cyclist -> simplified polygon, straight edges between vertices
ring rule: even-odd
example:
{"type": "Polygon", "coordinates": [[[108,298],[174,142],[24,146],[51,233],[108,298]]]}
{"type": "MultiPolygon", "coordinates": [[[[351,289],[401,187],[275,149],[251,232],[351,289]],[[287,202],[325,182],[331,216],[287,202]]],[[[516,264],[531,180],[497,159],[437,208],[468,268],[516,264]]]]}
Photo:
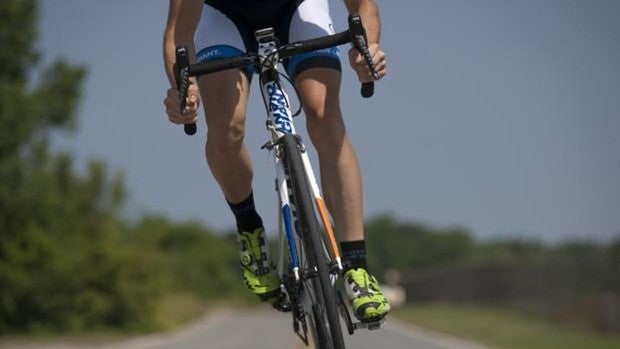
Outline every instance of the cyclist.
{"type": "MultiPolygon", "coordinates": [[[[253,31],[271,26],[281,41],[293,42],[334,33],[327,0],[171,0],[167,25],[164,36],[164,61],[171,88],[167,92],[164,103],[170,122],[178,125],[197,122],[199,103],[203,102],[207,127],[206,158],[211,171],[220,187],[236,221],[243,278],[247,287],[264,300],[275,299],[280,292],[278,279],[274,264],[269,258],[261,218],[255,209],[252,191],[252,164],[244,142],[245,120],[249,89],[253,73],[252,68],[226,70],[201,77],[189,87],[186,114],[180,114],[173,68],[175,46],[188,46],[191,63],[200,62],[250,52],[258,52],[253,31]]],[[[306,117],[307,131],[318,153],[322,185],[327,205],[333,216],[336,230],[340,235],[340,245],[345,266],[345,286],[355,314],[362,321],[372,321],[384,317],[390,309],[376,279],[368,271],[364,238],[362,209],[362,183],[357,157],[347,135],[339,104],[339,91],[341,80],[341,68],[338,47],[295,56],[285,62],[285,68],[300,93],[306,117]]],[[[348,11],[361,15],[368,36],[369,48],[380,78],[386,74],[386,61],[384,52],[379,48],[380,22],[377,5],[371,0],[344,0],[348,11]]],[[[348,53],[350,63],[362,83],[374,80],[362,56],[352,48],[348,53]]]]}

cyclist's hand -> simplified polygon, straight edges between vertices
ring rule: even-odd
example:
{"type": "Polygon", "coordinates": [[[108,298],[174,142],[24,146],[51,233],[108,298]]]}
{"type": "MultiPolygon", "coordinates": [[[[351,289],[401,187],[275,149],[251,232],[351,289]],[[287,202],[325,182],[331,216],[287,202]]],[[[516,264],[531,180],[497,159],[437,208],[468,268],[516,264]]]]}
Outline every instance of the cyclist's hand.
{"type": "MultiPolygon", "coordinates": [[[[360,82],[370,82],[375,80],[372,76],[367,64],[362,54],[355,48],[351,48],[348,53],[350,64],[357,74],[360,82]]],[[[369,44],[369,51],[374,63],[379,79],[386,75],[386,68],[387,64],[386,60],[386,56],[377,43],[369,44]]]]}
{"type": "Polygon", "coordinates": [[[180,114],[179,94],[177,90],[173,88],[168,89],[164,101],[164,105],[170,122],[177,124],[187,124],[196,123],[198,120],[198,110],[200,103],[199,91],[196,84],[191,84],[188,89],[188,96],[186,100],[186,110],[184,114],[180,114]]]}

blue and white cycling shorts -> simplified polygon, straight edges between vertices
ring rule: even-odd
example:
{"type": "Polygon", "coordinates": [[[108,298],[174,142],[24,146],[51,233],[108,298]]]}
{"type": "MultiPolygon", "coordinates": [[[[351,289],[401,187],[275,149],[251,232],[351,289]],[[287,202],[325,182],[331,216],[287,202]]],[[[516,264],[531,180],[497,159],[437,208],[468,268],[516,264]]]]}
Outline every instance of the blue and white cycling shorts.
{"type": "MultiPolygon", "coordinates": [[[[195,37],[195,45],[197,54],[196,61],[200,63],[219,58],[239,55],[245,52],[257,52],[257,46],[254,31],[269,27],[274,28],[276,37],[280,40],[280,44],[310,39],[335,33],[329,11],[328,0],[205,0],[200,21],[197,27],[195,37]]],[[[283,64],[289,76],[293,79],[301,72],[307,69],[317,67],[334,69],[340,72],[341,66],[338,47],[334,47],[297,55],[286,60],[283,64]]],[[[252,67],[248,66],[243,70],[250,81],[254,72],[252,67]]]]}

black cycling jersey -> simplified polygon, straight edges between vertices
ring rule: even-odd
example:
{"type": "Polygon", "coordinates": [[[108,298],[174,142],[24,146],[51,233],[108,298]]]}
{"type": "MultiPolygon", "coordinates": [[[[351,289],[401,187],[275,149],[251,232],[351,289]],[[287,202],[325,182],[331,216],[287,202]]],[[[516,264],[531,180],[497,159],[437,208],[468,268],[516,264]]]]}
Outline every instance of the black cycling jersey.
{"type": "Polygon", "coordinates": [[[289,17],[292,12],[296,9],[303,0],[205,0],[205,4],[209,5],[217,9],[229,17],[236,17],[254,27],[262,27],[282,19],[282,17],[289,17]]]}

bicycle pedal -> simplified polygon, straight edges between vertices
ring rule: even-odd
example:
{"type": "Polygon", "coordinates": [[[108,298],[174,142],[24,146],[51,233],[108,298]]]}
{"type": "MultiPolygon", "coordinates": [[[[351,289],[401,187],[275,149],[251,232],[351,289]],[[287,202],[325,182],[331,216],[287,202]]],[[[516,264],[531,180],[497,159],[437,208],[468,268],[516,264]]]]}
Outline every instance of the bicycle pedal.
{"type": "Polygon", "coordinates": [[[284,313],[293,311],[292,310],[292,307],[290,303],[287,301],[283,301],[285,302],[276,302],[271,305],[277,310],[284,313]]]}
{"type": "Polygon", "coordinates": [[[384,322],[385,322],[385,317],[381,319],[376,321],[362,322],[357,322],[353,324],[354,329],[356,330],[365,328],[369,330],[374,330],[379,329],[384,322]]]}
{"type": "Polygon", "coordinates": [[[286,296],[284,293],[280,293],[277,300],[272,303],[272,306],[277,310],[281,312],[288,312],[292,311],[292,306],[290,302],[288,301],[286,296]]]}

